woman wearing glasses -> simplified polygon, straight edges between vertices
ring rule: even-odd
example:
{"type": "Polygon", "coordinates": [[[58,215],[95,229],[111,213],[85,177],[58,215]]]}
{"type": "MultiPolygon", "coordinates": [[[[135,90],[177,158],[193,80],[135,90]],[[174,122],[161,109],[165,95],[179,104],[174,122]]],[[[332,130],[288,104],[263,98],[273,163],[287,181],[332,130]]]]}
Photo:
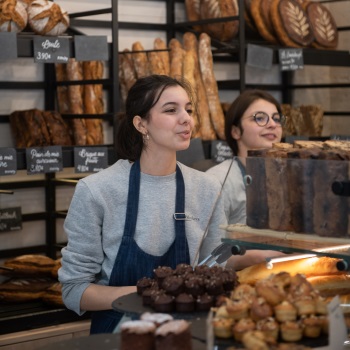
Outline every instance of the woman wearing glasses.
{"type": "MultiPolygon", "coordinates": [[[[223,186],[222,193],[224,198],[225,212],[229,224],[246,223],[246,191],[244,182],[245,168],[245,160],[250,149],[255,149],[272,148],[272,144],[281,141],[282,135],[282,128],[286,119],[282,113],[280,105],[274,97],[265,91],[259,90],[246,90],[233,102],[228,111],[225,118],[225,131],[226,141],[230,147],[234,156],[234,160],[226,160],[206,171],[218,178],[223,186]]],[[[262,262],[266,257],[280,255],[281,253],[273,251],[257,251],[249,250],[243,257],[237,257],[235,268],[240,269],[250,265],[262,262]]]]}

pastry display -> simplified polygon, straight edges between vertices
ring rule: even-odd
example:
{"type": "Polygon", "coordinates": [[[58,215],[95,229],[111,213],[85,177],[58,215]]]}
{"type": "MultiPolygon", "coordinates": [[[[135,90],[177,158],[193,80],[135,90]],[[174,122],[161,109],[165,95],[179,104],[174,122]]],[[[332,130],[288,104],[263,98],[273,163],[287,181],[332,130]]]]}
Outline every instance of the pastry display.
{"type": "Polygon", "coordinates": [[[238,342],[242,342],[247,349],[278,349],[281,342],[288,342],[292,345],[305,337],[310,338],[317,338],[327,331],[327,314],[325,301],[313,287],[304,275],[298,274],[292,275],[286,272],[271,273],[267,278],[263,278],[256,282],[254,287],[242,284],[233,291],[229,297],[222,298],[219,306],[213,308],[213,316],[212,323],[213,331],[216,337],[228,339],[232,338],[238,342]],[[267,296],[271,294],[278,295],[274,298],[267,296]],[[319,309],[315,306],[320,302],[319,309]],[[255,289],[255,295],[250,291],[255,289]],[[249,340],[247,334],[251,335],[249,340]],[[246,298],[246,294],[251,295],[246,298]]]}
{"type": "Polygon", "coordinates": [[[231,293],[239,283],[236,273],[233,269],[225,268],[217,266],[209,267],[206,265],[196,266],[194,270],[190,265],[184,264],[179,264],[173,269],[167,266],[160,266],[154,269],[152,278],[148,277],[142,277],[136,283],[138,294],[142,299],[142,305],[151,307],[158,312],[180,312],[209,311],[212,306],[219,302],[221,296],[225,296],[231,293]]]}

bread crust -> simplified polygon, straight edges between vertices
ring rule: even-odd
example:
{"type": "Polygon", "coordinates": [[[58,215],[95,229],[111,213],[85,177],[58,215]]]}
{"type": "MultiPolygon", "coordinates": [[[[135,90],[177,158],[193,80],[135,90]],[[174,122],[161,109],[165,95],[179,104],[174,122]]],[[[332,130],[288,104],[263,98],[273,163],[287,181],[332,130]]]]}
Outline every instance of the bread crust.
{"type": "Polygon", "coordinates": [[[134,63],[134,67],[136,72],[136,77],[138,78],[146,76],[148,76],[150,71],[149,66],[149,64],[146,52],[144,52],[144,48],[142,44],[138,41],[132,44],[132,58],[134,63]]]}
{"type": "Polygon", "coordinates": [[[340,275],[345,274],[337,269],[337,263],[340,259],[325,257],[318,258],[311,258],[289,261],[282,262],[274,264],[272,269],[267,269],[265,263],[257,264],[246,268],[237,272],[237,275],[240,283],[245,283],[253,285],[260,280],[268,277],[272,273],[278,273],[284,271],[290,273],[292,276],[301,273],[308,277],[330,275],[340,275]]]}
{"type": "Polygon", "coordinates": [[[214,127],[216,133],[219,139],[225,140],[224,126],[225,122],[223,110],[220,102],[218,88],[216,80],[213,69],[213,60],[211,48],[211,40],[208,34],[204,33],[201,33],[199,39],[199,45],[198,52],[199,56],[200,68],[204,85],[206,89],[206,96],[207,96],[210,113],[211,120],[214,127]]]}
{"type": "Polygon", "coordinates": [[[161,50],[163,51],[158,51],[156,52],[163,64],[164,73],[162,74],[169,75],[170,73],[170,63],[169,50],[167,46],[165,41],[160,38],[156,38],[154,41],[154,49],[157,50],[161,50]]]}
{"type": "Polygon", "coordinates": [[[172,38],[169,43],[170,53],[169,52],[170,58],[170,76],[174,78],[182,78],[183,64],[185,52],[185,51],[182,46],[181,42],[177,39],[176,38],[172,38]]]}

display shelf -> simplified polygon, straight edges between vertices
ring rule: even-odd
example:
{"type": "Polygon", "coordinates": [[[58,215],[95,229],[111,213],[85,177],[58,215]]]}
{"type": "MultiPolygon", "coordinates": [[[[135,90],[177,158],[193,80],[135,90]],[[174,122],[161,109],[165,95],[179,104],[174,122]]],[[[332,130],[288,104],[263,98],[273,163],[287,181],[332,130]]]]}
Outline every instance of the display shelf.
{"type": "Polygon", "coordinates": [[[284,231],[285,232],[266,229],[257,229],[241,224],[235,224],[231,225],[222,225],[220,228],[226,231],[226,237],[222,239],[223,242],[234,246],[242,247],[248,250],[253,249],[282,251],[286,253],[296,253],[320,256],[325,256],[343,259],[350,264],[350,241],[348,237],[338,238],[340,237],[322,237],[317,235],[297,233],[284,231]]]}

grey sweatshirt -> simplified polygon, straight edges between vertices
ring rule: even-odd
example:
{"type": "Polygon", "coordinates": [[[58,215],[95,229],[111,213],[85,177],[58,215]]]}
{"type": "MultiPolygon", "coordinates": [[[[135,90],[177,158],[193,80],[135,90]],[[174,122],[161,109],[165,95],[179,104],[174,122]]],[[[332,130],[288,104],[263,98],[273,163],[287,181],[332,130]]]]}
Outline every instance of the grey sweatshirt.
{"type": "MultiPolygon", "coordinates": [[[[127,160],[119,160],[112,166],[95,174],[86,177],[78,182],[64,224],[64,228],[68,238],[68,245],[62,249],[62,267],[59,271],[59,280],[63,286],[63,298],[67,307],[81,315],[80,303],[81,297],[86,288],[92,283],[108,285],[109,279],[116,257],[124,231],[129,177],[131,165],[127,160]]],[[[214,248],[220,244],[225,232],[219,228],[219,224],[226,224],[223,202],[219,195],[221,188],[219,181],[214,176],[192,169],[178,162],[183,175],[185,184],[185,212],[187,217],[186,224],[186,232],[189,248],[191,264],[200,261],[210,253],[214,248]],[[197,253],[210,219],[209,229],[198,258],[197,253]]],[[[159,256],[166,252],[174,240],[175,236],[174,221],[176,185],[175,172],[167,176],[153,176],[141,173],[139,208],[135,234],[134,238],[139,246],[148,254],[159,256]]]]}

